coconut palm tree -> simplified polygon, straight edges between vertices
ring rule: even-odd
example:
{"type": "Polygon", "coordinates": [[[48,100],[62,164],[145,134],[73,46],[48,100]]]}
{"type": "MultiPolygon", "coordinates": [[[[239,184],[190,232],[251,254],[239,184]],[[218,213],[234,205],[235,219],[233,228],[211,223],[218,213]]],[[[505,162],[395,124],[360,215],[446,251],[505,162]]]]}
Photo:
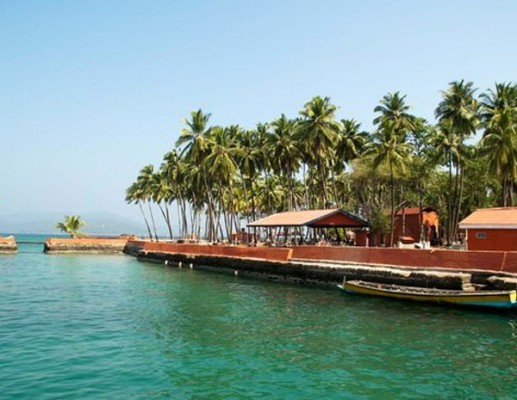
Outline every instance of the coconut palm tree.
{"type": "Polygon", "coordinates": [[[318,95],[304,105],[304,109],[300,112],[301,118],[298,124],[299,128],[299,138],[301,145],[305,150],[305,155],[308,165],[316,170],[320,180],[322,195],[321,205],[326,208],[328,204],[327,184],[326,183],[329,170],[333,164],[335,148],[338,140],[338,135],[341,128],[340,123],[335,120],[335,114],[337,107],[330,103],[330,97],[321,98],[318,95]]]}
{"type": "Polygon", "coordinates": [[[218,182],[218,193],[219,205],[225,218],[228,238],[231,242],[232,236],[233,228],[237,223],[234,211],[233,198],[233,185],[238,167],[236,160],[242,155],[242,151],[236,145],[236,140],[241,134],[241,129],[238,125],[234,125],[227,128],[215,127],[211,132],[209,137],[210,143],[209,151],[204,161],[206,167],[206,171],[214,180],[218,182]],[[225,207],[224,196],[226,192],[229,197],[229,209],[225,207]]]}
{"type": "Polygon", "coordinates": [[[510,83],[506,84],[496,84],[495,91],[489,89],[487,93],[481,94],[481,119],[484,130],[483,137],[479,143],[481,155],[488,161],[488,165],[491,172],[500,177],[502,184],[501,206],[505,207],[508,205],[513,205],[513,196],[514,182],[517,177],[517,86],[510,83]]]}
{"type": "Polygon", "coordinates": [[[396,170],[403,173],[410,158],[411,145],[404,141],[404,137],[402,137],[395,131],[395,122],[387,121],[381,124],[381,128],[373,134],[373,142],[369,152],[373,158],[373,165],[376,169],[382,165],[387,165],[389,170],[391,191],[390,208],[391,206],[390,233],[390,240],[389,245],[393,247],[394,235],[395,203],[395,184],[394,180],[396,170]]]}
{"type": "Polygon", "coordinates": [[[399,92],[389,93],[382,98],[379,105],[375,107],[374,112],[379,114],[374,120],[374,125],[382,125],[383,123],[390,122],[396,135],[405,135],[414,129],[415,125],[415,117],[408,112],[410,108],[405,102],[406,95],[401,96],[399,92]]]}
{"type": "Polygon", "coordinates": [[[272,131],[268,138],[268,142],[266,152],[270,158],[272,167],[274,172],[279,175],[285,177],[289,193],[286,206],[287,210],[291,210],[296,208],[296,204],[294,194],[294,174],[300,168],[301,158],[300,148],[296,136],[296,126],[294,121],[289,119],[283,114],[271,123],[272,131]]]}
{"type": "Polygon", "coordinates": [[[154,169],[153,165],[150,164],[143,167],[139,173],[137,178],[137,182],[140,188],[143,201],[147,203],[154,234],[155,241],[158,241],[158,238],[154,216],[152,210],[151,203],[153,199],[153,189],[154,169]]]}
{"type": "Polygon", "coordinates": [[[178,215],[180,236],[185,237],[187,234],[187,208],[186,195],[188,183],[186,176],[187,165],[183,159],[179,155],[175,148],[165,154],[160,168],[166,176],[174,199],[176,201],[178,208],[178,215]]]}
{"type": "Polygon", "coordinates": [[[70,234],[73,239],[79,236],[83,236],[86,235],[78,230],[85,225],[85,222],[81,220],[81,216],[65,216],[65,221],[57,224],[56,227],[65,233],[70,234]]]}
{"type": "Polygon", "coordinates": [[[215,227],[214,204],[212,194],[212,189],[209,184],[204,161],[207,155],[209,144],[209,137],[212,128],[207,125],[211,114],[204,114],[200,108],[199,110],[191,113],[191,119],[182,121],[188,126],[182,130],[179,138],[176,143],[177,147],[181,148],[181,154],[185,159],[189,163],[200,166],[205,190],[206,202],[208,209],[208,239],[212,242],[215,238],[215,227]]]}
{"type": "Polygon", "coordinates": [[[336,202],[339,203],[336,182],[336,174],[341,176],[341,180],[344,176],[343,173],[352,160],[357,159],[367,148],[369,141],[368,133],[360,129],[360,123],[353,119],[342,119],[341,124],[342,128],[338,135],[338,140],[335,152],[336,161],[332,172],[336,202]]]}
{"type": "Polygon", "coordinates": [[[448,194],[448,207],[450,210],[448,217],[450,221],[448,224],[449,228],[448,243],[456,236],[457,226],[461,213],[464,179],[464,172],[463,168],[466,163],[461,158],[461,154],[468,154],[462,149],[467,138],[474,134],[479,124],[479,106],[478,101],[474,98],[475,89],[472,82],[466,82],[463,80],[451,82],[447,91],[442,91],[442,99],[435,111],[435,115],[438,119],[439,125],[447,128],[450,142],[458,143],[456,157],[451,157],[450,162],[451,168],[454,164],[455,173],[453,186],[448,194]]]}
{"type": "Polygon", "coordinates": [[[166,172],[161,169],[155,173],[153,175],[151,179],[151,197],[153,201],[158,207],[165,221],[169,234],[169,238],[173,240],[172,224],[171,215],[169,209],[169,205],[174,199],[173,189],[172,188],[166,172]]]}
{"type": "Polygon", "coordinates": [[[245,203],[249,202],[251,206],[250,209],[245,207],[241,209],[243,210],[249,220],[250,210],[252,219],[256,220],[255,184],[262,165],[264,156],[261,146],[259,130],[244,130],[243,128],[237,138],[237,146],[240,150],[237,160],[243,184],[245,203]]]}
{"type": "Polygon", "coordinates": [[[126,195],[125,199],[128,204],[135,203],[139,206],[140,211],[143,217],[150,239],[152,239],[152,234],[150,226],[146,216],[143,209],[142,204],[145,200],[144,201],[143,191],[141,186],[138,182],[134,182],[126,191],[126,195]]]}

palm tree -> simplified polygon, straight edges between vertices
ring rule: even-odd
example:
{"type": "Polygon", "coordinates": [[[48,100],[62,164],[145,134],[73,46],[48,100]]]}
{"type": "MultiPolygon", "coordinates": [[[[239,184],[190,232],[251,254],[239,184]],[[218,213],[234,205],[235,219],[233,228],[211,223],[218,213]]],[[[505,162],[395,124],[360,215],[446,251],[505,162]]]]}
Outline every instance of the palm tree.
{"type": "Polygon", "coordinates": [[[72,238],[77,238],[75,237],[86,235],[78,230],[85,225],[85,222],[81,220],[81,216],[65,216],[65,221],[57,224],[56,227],[63,232],[70,234],[72,238]]]}
{"type": "Polygon", "coordinates": [[[158,238],[154,216],[152,210],[151,203],[153,199],[153,189],[154,169],[153,165],[149,164],[142,168],[137,178],[137,182],[140,188],[141,192],[141,196],[144,202],[147,202],[152,225],[154,233],[154,237],[157,242],[158,238]]]}
{"type": "Polygon", "coordinates": [[[517,85],[507,84],[496,84],[495,91],[489,89],[487,93],[481,94],[481,117],[484,130],[483,138],[480,142],[480,147],[481,155],[487,159],[489,168],[491,172],[500,177],[502,184],[501,206],[505,207],[508,205],[513,205],[513,194],[514,182],[517,177],[517,85]]]}
{"type": "Polygon", "coordinates": [[[126,195],[125,199],[128,204],[134,203],[138,204],[139,208],[144,220],[150,239],[152,240],[152,234],[150,226],[146,216],[143,209],[142,204],[145,200],[144,201],[143,191],[140,184],[138,182],[134,182],[126,191],[126,195]]]}
{"type": "Polygon", "coordinates": [[[294,121],[288,119],[283,113],[280,117],[271,123],[272,131],[268,138],[267,148],[266,152],[270,158],[273,171],[277,174],[286,178],[289,194],[287,204],[287,211],[296,208],[294,193],[294,173],[300,168],[301,156],[299,145],[296,139],[296,126],[294,121]]]}
{"type": "Polygon", "coordinates": [[[374,125],[380,125],[389,122],[393,125],[393,129],[396,135],[405,135],[414,129],[415,125],[415,117],[407,112],[411,109],[405,102],[406,95],[401,96],[399,92],[389,93],[382,98],[379,105],[375,107],[374,112],[380,114],[374,120],[374,125]]]}
{"type": "Polygon", "coordinates": [[[452,164],[455,170],[454,183],[447,196],[449,213],[448,217],[449,221],[448,224],[449,230],[447,239],[449,245],[456,234],[457,226],[461,213],[461,208],[464,180],[464,172],[463,168],[465,164],[460,156],[467,153],[462,148],[466,139],[475,133],[476,129],[479,124],[478,103],[474,97],[475,89],[472,82],[465,82],[462,80],[449,83],[449,89],[442,92],[442,99],[435,111],[435,114],[441,127],[446,127],[448,131],[449,141],[457,144],[457,157],[453,157],[453,153],[449,154],[450,158],[449,165],[452,171],[452,164]]]}
{"type": "MultiPolygon", "coordinates": [[[[251,205],[251,216],[254,221],[256,218],[255,182],[261,169],[262,160],[264,158],[260,140],[260,134],[258,130],[244,130],[243,128],[237,138],[237,146],[240,150],[237,160],[242,179],[243,185],[245,202],[247,202],[249,197],[251,205]]],[[[246,207],[241,210],[246,213],[249,223],[250,210],[246,207]]]]}
{"type": "Polygon", "coordinates": [[[395,128],[395,124],[390,121],[382,124],[381,129],[374,133],[372,146],[369,151],[373,158],[373,166],[377,168],[382,165],[387,165],[389,169],[391,192],[391,199],[390,204],[391,208],[390,231],[390,241],[389,245],[393,247],[394,235],[395,203],[395,181],[394,183],[395,169],[403,172],[410,158],[410,153],[411,145],[403,140],[405,139],[397,134],[395,128]]]}
{"type": "Polygon", "coordinates": [[[337,107],[330,103],[330,98],[326,97],[322,98],[318,96],[305,104],[303,109],[300,113],[302,118],[299,122],[299,139],[306,152],[305,156],[308,163],[312,168],[315,168],[319,176],[322,192],[322,199],[321,203],[324,209],[327,207],[328,199],[326,182],[329,168],[333,165],[333,160],[334,150],[338,140],[338,135],[341,128],[340,123],[335,120],[335,114],[337,107]]]}
{"type": "Polygon", "coordinates": [[[198,111],[192,112],[190,120],[183,120],[187,127],[182,130],[179,138],[176,143],[176,146],[182,148],[181,155],[184,156],[186,161],[192,164],[200,166],[205,189],[206,202],[208,209],[208,239],[212,242],[215,238],[215,227],[214,206],[212,196],[212,190],[209,184],[204,161],[206,157],[209,144],[209,136],[212,128],[208,127],[208,121],[211,114],[204,114],[200,108],[198,111]]]}
{"type": "Polygon", "coordinates": [[[179,230],[180,236],[185,237],[187,234],[187,210],[186,195],[188,183],[186,176],[187,165],[183,159],[179,155],[175,149],[165,154],[160,168],[166,176],[173,197],[176,201],[178,208],[179,230]]]}
{"type": "Polygon", "coordinates": [[[342,128],[338,135],[338,140],[335,152],[337,162],[335,162],[333,173],[334,188],[336,200],[338,203],[338,196],[336,186],[336,181],[335,174],[341,175],[343,179],[343,173],[352,160],[357,159],[367,148],[369,141],[368,133],[360,130],[360,123],[353,119],[342,119],[341,122],[342,128]]]}
{"type": "Polygon", "coordinates": [[[238,169],[236,159],[243,154],[240,149],[236,146],[236,139],[241,135],[241,129],[238,125],[234,125],[227,128],[216,127],[212,131],[209,138],[210,142],[210,150],[204,162],[208,174],[214,178],[218,183],[219,205],[225,217],[228,240],[232,240],[233,225],[237,225],[234,212],[233,197],[233,183],[235,179],[235,175],[238,169]],[[228,210],[225,206],[224,197],[226,191],[229,197],[229,216],[228,210]]]}
{"type": "Polygon", "coordinates": [[[169,237],[172,241],[173,238],[172,225],[171,217],[168,205],[173,201],[173,191],[168,178],[166,171],[160,170],[153,174],[151,181],[151,196],[154,202],[158,207],[165,221],[169,233],[169,237]]]}

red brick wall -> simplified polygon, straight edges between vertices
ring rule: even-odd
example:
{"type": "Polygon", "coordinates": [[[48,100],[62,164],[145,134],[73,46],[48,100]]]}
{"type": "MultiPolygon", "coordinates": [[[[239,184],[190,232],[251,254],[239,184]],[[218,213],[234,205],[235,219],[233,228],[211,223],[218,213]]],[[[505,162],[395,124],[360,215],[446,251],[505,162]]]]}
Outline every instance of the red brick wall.
{"type": "Polygon", "coordinates": [[[517,230],[501,229],[469,229],[467,232],[467,245],[469,250],[492,250],[513,251],[517,251],[517,230]],[[486,233],[486,239],[480,239],[476,238],[477,233],[486,233]]]}
{"type": "Polygon", "coordinates": [[[256,258],[274,261],[286,261],[291,258],[292,248],[275,248],[238,246],[210,245],[185,244],[146,242],[144,246],[144,251],[164,252],[186,254],[195,254],[211,256],[236,257],[249,258],[256,258]]]}
{"type": "Polygon", "coordinates": [[[471,251],[435,250],[402,249],[392,248],[367,248],[349,247],[301,246],[293,248],[293,258],[320,260],[333,260],[343,262],[349,262],[396,265],[414,267],[435,267],[455,269],[473,269],[498,271],[503,270],[507,272],[517,272],[517,253],[507,253],[505,258],[505,252],[471,251]]]}

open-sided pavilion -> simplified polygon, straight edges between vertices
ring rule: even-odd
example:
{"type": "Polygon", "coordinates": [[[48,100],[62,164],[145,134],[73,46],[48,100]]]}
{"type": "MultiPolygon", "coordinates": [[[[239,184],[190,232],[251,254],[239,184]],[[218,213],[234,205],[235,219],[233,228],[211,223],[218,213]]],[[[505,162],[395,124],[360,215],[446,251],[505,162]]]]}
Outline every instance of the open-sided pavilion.
{"type": "Polygon", "coordinates": [[[296,228],[301,237],[301,229],[306,228],[310,228],[310,232],[314,234],[317,230],[322,232],[331,228],[335,228],[337,233],[337,228],[351,229],[357,231],[364,232],[364,242],[366,239],[366,232],[370,226],[368,222],[342,209],[336,208],[337,209],[314,210],[291,211],[279,213],[251,222],[247,227],[254,228],[267,228],[274,229],[283,228],[287,231],[290,228],[296,228]]]}

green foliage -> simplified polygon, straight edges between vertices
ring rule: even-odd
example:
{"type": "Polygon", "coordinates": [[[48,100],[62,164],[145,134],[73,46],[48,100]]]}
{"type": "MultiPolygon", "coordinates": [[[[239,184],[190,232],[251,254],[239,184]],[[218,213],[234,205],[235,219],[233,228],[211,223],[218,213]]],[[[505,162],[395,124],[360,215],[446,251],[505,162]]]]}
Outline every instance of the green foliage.
{"type": "Polygon", "coordinates": [[[78,230],[85,225],[85,222],[81,220],[81,216],[65,216],[64,222],[60,222],[55,226],[63,232],[69,234],[74,238],[86,235],[78,230]]]}
{"type": "Polygon", "coordinates": [[[231,239],[232,233],[240,229],[242,221],[285,210],[343,207],[369,220],[375,229],[383,233],[393,232],[396,205],[429,206],[438,209],[448,240],[452,240],[459,220],[476,208],[500,205],[514,205],[515,181],[517,177],[517,88],[513,83],[499,84],[477,97],[473,83],[462,80],[450,83],[435,111],[436,120],[434,124],[412,114],[405,95],[396,92],[386,94],[374,109],[374,132],[365,132],[355,119],[337,119],[338,108],[326,97],[315,97],[304,104],[296,119],[283,115],[268,123],[259,123],[252,129],[244,129],[238,125],[209,126],[210,115],[200,110],[192,112],[176,143],[176,148],[166,153],[158,171],[150,164],[141,169],[136,180],[126,191],[126,202],[139,205],[151,238],[157,238],[153,210],[156,205],[166,221],[171,235],[174,222],[168,208],[176,204],[178,212],[177,225],[181,236],[203,235],[211,240],[231,239]],[[475,146],[469,141],[480,128],[483,135],[481,141],[475,146]]]}

